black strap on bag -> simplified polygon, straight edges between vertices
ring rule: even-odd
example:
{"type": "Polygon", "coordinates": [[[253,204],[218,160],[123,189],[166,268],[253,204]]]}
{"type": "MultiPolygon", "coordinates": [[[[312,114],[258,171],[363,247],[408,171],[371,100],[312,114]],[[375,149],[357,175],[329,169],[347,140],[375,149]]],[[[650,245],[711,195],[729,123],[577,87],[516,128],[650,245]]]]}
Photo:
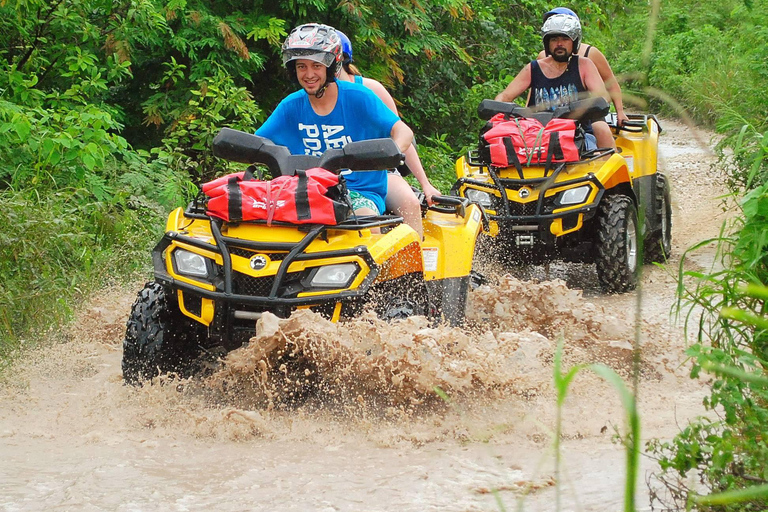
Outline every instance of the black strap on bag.
{"type": "Polygon", "coordinates": [[[241,221],[243,217],[242,210],[242,193],[239,184],[241,180],[236,176],[231,176],[227,182],[228,204],[228,210],[229,222],[237,222],[241,221]]]}
{"type": "Polygon", "coordinates": [[[295,174],[298,178],[295,201],[298,220],[305,220],[311,218],[308,189],[308,178],[305,171],[301,170],[297,170],[295,174]]]}
{"type": "Polygon", "coordinates": [[[549,144],[548,153],[552,155],[553,159],[560,160],[564,160],[564,155],[560,139],[560,134],[557,132],[550,132],[550,140],[549,144]]]}
{"type": "Polygon", "coordinates": [[[517,155],[512,139],[509,137],[503,137],[502,142],[506,151],[507,161],[513,163],[519,175],[520,179],[524,179],[524,177],[521,164],[517,155]]]}
{"type": "MultiPolygon", "coordinates": [[[[555,140],[559,141],[558,137],[554,134],[550,134],[550,140],[548,146],[547,153],[547,157],[545,162],[544,175],[545,177],[548,176],[550,169],[551,169],[554,151],[554,145],[557,144],[559,148],[559,142],[555,144],[555,140]]],[[[562,155],[562,149],[561,152],[562,155]]]]}

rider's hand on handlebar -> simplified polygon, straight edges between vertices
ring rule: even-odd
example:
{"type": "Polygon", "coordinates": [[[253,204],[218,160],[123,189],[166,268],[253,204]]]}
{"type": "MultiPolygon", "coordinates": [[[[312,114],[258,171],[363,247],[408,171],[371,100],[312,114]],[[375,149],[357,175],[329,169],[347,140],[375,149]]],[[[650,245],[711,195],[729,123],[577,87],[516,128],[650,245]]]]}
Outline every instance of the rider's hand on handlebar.
{"type": "Polygon", "coordinates": [[[617,126],[621,127],[625,124],[624,123],[629,121],[628,117],[622,112],[621,114],[617,114],[617,126]]]}
{"type": "Polygon", "coordinates": [[[427,184],[423,189],[424,194],[427,201],[428,205],[433,205],[434,203],[432,196],[437,195],[442,195],[440,191],[430,184],[427,184]]]}

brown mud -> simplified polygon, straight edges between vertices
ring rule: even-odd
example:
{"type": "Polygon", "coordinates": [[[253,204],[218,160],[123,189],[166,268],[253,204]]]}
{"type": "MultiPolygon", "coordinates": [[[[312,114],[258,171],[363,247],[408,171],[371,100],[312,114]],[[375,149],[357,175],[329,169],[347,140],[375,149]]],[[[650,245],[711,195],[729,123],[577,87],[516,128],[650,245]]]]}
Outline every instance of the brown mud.
{"type": "MultiPolygon", "coordinates": [[[[671,180],[673,199],[673,257],[667,267],[645,265],[640,291],[608,297],[598,291],[592,266],[556,264],[501,276],[471,293],[468,328],[433,327],[418,317],[387,325],[371,315],[337,326],[306,310],[286,320],[264,318],[253,343],[228,355],[223,363],[203,377],[186,380],[164,377],[151,386],[135,388],[122,384],[120,363],[125,321],[137,288],[106,290],[84,307],[77,321],[40,343],[0,377],[0,510],[218,510],[425,511],[556,510],[552,442],[556,414],[553,363],[557,346],[562,339],[564,367],[602,362],[631,384],[632,342],[638,331],[641,347],[639,399],[643,439],[672,437],[693,416],[701,414],[705,383],[690,380],[683,350],[687,345],[681,322],[671,315],[680,255],[692,244],[717,235],[724,219],[722,178],[711,166],[715,159],[707,147],[698,146],[689,128],[667,120],[661,140],[660,168],[671,180]]],[[[573,379],[563,410],[561,510],[619,511],[623,504],[624,454],[615,437],[626,431],[625,416],[617,390],[586,369],[573,379]]],[[[713,243],[691,254],[684,267],[705,270],[715,261],[713,243]]],[[[647,456],[642,462],[637,501],[639,510],[649,510],[645,477],[655,466],[647,456]]]]}

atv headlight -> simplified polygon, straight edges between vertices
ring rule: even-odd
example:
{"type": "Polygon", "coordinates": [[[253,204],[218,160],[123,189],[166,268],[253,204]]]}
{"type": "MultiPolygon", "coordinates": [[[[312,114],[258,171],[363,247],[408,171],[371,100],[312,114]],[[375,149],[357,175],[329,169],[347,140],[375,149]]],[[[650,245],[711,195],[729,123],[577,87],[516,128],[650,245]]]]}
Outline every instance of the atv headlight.
{"type": "Polygon", "coordinates": [[[173,254],[176,270],[178,273],[191,276],[202,277],[208,277],[209,271],[207,259],[200,255],[183,249],[176,249],[173,254]]]}
{"type": "Polygon", "coordinates": [[[311,277],[309,283],[313,287],[322,287],[345,288],[350,284],[352,280],[358,272],[358,265],[354,263],[343,263],[318,267],[311,277]]]}
{"type": "Polygon", "coordinates": [[[565,205],[578,204],[584,202],[588,195],[591,189],[591,187],[587,185],[567,190],[562,193],[559,201],[561,205],[565,205]]]}
{"type": "Polygon", "coordinates": [[[479,204],[485,208],[490,208],[492,205],[492,196],[487,192],[478,189],[470,188],[466,188],[465,193],[466,197],[471,201],[479,204]]]}

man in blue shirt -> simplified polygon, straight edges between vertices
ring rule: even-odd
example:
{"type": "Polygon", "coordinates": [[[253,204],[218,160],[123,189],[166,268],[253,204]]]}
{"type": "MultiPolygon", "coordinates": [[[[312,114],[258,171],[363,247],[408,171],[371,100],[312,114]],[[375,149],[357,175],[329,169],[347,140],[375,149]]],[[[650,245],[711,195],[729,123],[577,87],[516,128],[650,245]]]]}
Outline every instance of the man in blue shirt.
{"type": "MultiPolygon", "coordinates": [[[[320,155],[328,149],[342,147],[349,142],[391,137],[403,153],[409,148],[413,139],[413,132],[376,95],[363,85],[336,81],[337,70],[342,65],[342,52],[340,39],[332,27],[318,24],[305,24],[294,29],[283,44],[283,61],[292,79],[303,88],[286,97],[258,130],[256,134],[288,148],[292,154],[320,155]]],[[[377,215],[384,212],[387,189],[386,170],[348,173],[345,177],[355,212],[360,215],[377,215]]]]}

